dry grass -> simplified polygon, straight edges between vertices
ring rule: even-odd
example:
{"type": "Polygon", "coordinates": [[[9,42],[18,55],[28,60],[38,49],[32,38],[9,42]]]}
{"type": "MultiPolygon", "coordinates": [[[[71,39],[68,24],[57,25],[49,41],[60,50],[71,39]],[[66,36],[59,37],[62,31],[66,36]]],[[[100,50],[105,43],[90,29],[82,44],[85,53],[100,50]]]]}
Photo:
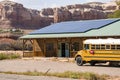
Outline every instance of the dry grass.
{"type": "Polygon", "coordinates": [[[22,57],[18,54],[8,54],[0,53],[0,60],[9,59],[15,59],[20,58],[22,57]]]}
{"type": "Polygon", "coordinates": [[[85,73],[81,72],[73,72],[69,71],[61,73],[56,73],[58,72],[54,73],[49,73],[49,71],[45,72],[46,73],[40,72],[39,72],[35,70],[34,72],[29,71],[25,72],[0,72],[0,73],[11,74],[23,75],[36,76],[53,76],[62,78],[66,78],[79,79],[92,80],[105,80],[109,78],[109,76],[107,75],[100,75],[88,72],[83,72],[85,73]]]}

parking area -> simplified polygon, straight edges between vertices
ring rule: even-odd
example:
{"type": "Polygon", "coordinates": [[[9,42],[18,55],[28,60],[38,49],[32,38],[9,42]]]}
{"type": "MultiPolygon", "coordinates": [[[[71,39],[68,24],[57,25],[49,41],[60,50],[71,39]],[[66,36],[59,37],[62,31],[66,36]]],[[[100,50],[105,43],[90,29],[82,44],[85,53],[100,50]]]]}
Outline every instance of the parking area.
{"type": "Polygon", "coordinates": [[[0,63],[0,71],[7,72],[5,71],[20,72],[32,71],[47,72],[45,71],[49,70],[49,72],[63,72],[67,71],[82,72],[91,72],[99,74],[105,74],[113,76],[119,76],[120,72],[120,67],[110,67],[106,64],[98,64],[95,66],[91,66],[88,64],[83,65],[85,66],[77,66],[74,61],[73,63],[71,58],[71,62],[66,61],[66,58],[65,60],[63,59],[62,61],[62,59],[59,61],[54,60],[56,59],[50,60],[50,58],[38,58],[34,59],[30,58],[32,59],[25,59],[9,60],[1,60],[0,63]]]}

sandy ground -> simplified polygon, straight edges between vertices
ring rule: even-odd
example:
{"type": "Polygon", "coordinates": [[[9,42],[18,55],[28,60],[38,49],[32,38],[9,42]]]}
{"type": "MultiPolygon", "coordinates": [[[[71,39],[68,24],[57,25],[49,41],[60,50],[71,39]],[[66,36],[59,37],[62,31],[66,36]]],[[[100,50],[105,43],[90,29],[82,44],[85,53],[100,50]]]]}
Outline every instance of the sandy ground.
{"type": "Polygon", "coordinates": [[[33,71],[46,72],[49,68],[49,72],[61,72],[70,71],[85,72],[93,72],[99,74],[105,74],[113,76],[120,76],[120,67],[109,67],[106,65],[101,65],[91,66],[88,64],[87,64],[83,66],[78,66],[74,63],[64,62],[57,61],[43,60],[31,60],[33,59],[29,60],[25,60],[19,59],[17,60],[4,60],[0,61],[0,71],[5,71],[20,72],[33,71]]]}
{"type": "MultiPolygon", "coordinates": [[[[104,64],[100,65],[102,64],[98,64],[95,66],[91,66],[88,64],[83,65],[85,66],[78,66],[74,63],[72,62],[56,61],[52,61],[46,58],[41,58],[43,59],[36,58],[38,59],[25,59],[9,60],[1,60],[0,63],[0,71],[7,72],[5,71],[20,72],[35,71],[43,72],[45,73],[48,69],[50,73],[51,72],[59,72],[72,71],[76,72],[74,71],[81,72],[93,72],[99,74],[105,74],[113,76],[118,76],[118,78],[117,79],[113,79],[114,80],[120,80],[120,67],[108,67],[108,65],[104,64]]],[[[18,75],[4,74],[0,74],[0,80],[73,80],[75,79],[59,78],[55,77],[39,76],[30,76],[18,75]]],[[[109,79],[109,80],[113,80],[111,79],[109,79]]]]}

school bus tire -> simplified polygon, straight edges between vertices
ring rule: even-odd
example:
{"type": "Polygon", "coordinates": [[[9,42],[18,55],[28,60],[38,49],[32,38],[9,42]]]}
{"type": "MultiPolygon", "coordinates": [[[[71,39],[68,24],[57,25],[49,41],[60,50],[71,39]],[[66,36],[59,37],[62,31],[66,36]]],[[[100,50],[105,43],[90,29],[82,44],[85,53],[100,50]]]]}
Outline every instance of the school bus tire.
{"type": "Polygon", "coordinates": [[[96,62],[92,61],[90,63],[91,66],[95,66],[96,62]]]}
{"type": "Polygon", "coordinates": [[[81,56],[77,56],[79,57],[76,57],[76,63],[78,66],[82,66],[83,65],[83,61],[81,56]]]}
{"type": "Polygon", "coordinates": [[[114,67],[119,67],[120,65],[119,64],[120,62],[111,62],[113,61],[109,62],[109,66],[114,67]]]}

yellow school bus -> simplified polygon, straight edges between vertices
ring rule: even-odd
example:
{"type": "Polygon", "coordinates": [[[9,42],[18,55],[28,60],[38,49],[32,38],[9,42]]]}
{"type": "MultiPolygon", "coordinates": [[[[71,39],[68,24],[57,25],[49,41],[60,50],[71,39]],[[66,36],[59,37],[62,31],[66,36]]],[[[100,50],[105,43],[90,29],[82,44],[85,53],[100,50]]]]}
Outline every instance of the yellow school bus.
{"type": "Polygon", "coordinates": [[[83,50],[78,51],[76,55],[75,56],[75,60],[77,65],[80,66],[81,66],[85,63],[90,63],[91,66],[93,66],[97,63],[109,62],[109,65],[112,66],[119,66],[120,64],[120,39],[117,39],[110,38],[106,39],[88,39],[84,41],[83,42],[83,50]]]}

